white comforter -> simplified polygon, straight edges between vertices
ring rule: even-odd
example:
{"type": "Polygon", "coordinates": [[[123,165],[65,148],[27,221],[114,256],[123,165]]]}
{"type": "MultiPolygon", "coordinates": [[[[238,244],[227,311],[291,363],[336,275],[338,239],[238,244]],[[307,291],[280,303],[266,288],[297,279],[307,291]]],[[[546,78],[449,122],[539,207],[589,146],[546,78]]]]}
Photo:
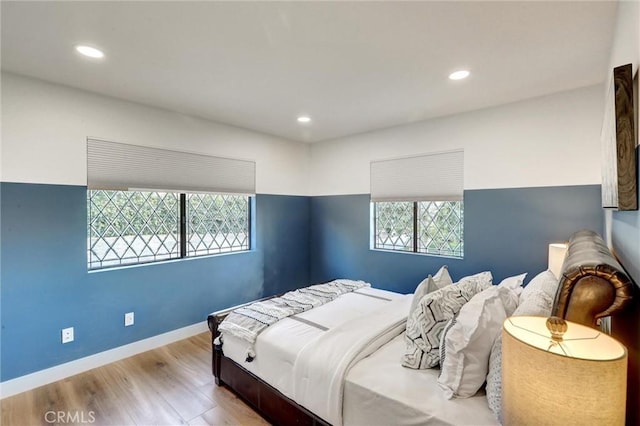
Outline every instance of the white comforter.
{"type": "Polygon", "coordinates": [[[399,362],[405,350],[404,336],[400,334],[373,354],[357,363],[348,373],[345,382],[343,409],[344,424],[349,425],[385,426],[394,425],[430,425],[499,426],[495,416],[488,407],[485,393],[481,391],[471,398],[459,398],[447,399],[437,381],[440,370],[436,368],[421,370],[416,370],[404,367],[399,362]]]}
{"type": "Polygon", "coordinates": [[[392,302],[370,315],[361,317],[326,332],[311,345],[305,346],[296,359],[294,366],[294,400],[335,426],[341,426],[343,422],[342,415],[342,404],[345,377],[350,367],[360,360],[366,357],[404,331],[408,312],[413,295],[408,295],[392,302]]]}
{"type": "Polygon", "coordinates": [[[314,346],[317,339],[329,330],[352,323],[358,318],[379,311],[394,300],[406,297],[402,294],[366,287],[353,292],[344,294],[331,302],[297,315],[283,319],[277,323],[265,329],[257,338],[255,348],[258,355],[253,362],[246,362],[247,342],[229,334],[224,334],[223,350],[225,355],[275,388],[290,399],[294,399],[294,365],[299,354],[306,345],[314,346]]]}

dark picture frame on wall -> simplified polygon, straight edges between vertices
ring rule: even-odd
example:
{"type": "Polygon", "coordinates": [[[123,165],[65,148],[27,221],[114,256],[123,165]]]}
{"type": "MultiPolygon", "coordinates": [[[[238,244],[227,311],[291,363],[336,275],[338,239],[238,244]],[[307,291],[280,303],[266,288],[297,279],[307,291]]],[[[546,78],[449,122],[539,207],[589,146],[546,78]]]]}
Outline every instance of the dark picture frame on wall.
{"type": "Polygon", "coordinates": [[[622,210],[638,210],[638,196],[637,179],[638,167],[636,157],[637,135],[635,128],[634,87],[633,69],[631,63],[614,68],[611,82],[608,86],[601,139],[603,156],[602,161],[602,204],[603,208],[622,210]]]}

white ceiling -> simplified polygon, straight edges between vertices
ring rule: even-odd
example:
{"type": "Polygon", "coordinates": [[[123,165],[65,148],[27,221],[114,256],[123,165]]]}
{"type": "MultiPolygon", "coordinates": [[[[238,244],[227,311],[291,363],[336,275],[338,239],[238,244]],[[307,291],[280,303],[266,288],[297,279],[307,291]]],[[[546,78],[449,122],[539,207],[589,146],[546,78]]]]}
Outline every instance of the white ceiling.
{"type": "Polygon", "coordinates": [[[599,83],[605,79],[615,21],[616,2],[560,2],[198,2],[1,2],[2,69],[9,71],[304,142],[314,142],[510,102],[599,83]],[[81,57],[72,48],[79,43],[89,43],[104,50],[107,58],[95,62],[81,57]],[[467,80],[454,82],[447,79],[449,72],[466,67],[473,73],[467,80]],[[296,123],[298,114],[309,114],[314,121],[307,126],[296,123]]]}

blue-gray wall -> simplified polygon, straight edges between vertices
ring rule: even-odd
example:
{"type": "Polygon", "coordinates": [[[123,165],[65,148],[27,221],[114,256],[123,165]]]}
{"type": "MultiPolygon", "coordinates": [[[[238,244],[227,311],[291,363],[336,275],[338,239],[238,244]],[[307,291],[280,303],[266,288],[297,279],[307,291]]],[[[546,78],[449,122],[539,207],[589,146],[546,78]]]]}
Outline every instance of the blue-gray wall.
{"type": "Polygon", "coordinates": [[[357,195],[309,197],[259,194],[254,203],[255,248],[249,252],[172,261],[92,272],[86,270],[86,187],[77,186],[1,183],[0,269],[2,312],[1,360],[3,381],[202,321],[213,311],[247,301],[336,277],[364,279],[379,287],[410,293],[419,281],[446,262],[454,278],[487,269],[492,270],[496,279],[526,271],[533,274],[546,268],[548,243],[566,239],[575,230],[589,228],[602,233],[603,215],[600,206],[600,186],[481,190],[465,192],[465,256],[464,260],[369,250],[369,195],[357,195]],[[63,346],[60,342],[60,329],[75,326],[76,340],[63,346]],[[123,328],[123,315],[129,311],[136,311],[136,326],[123,328]]]}
{"type": "Polygon", "coordinates": [[[268,296],[309,285],[309,215],[310,201],[309,197],[291,196],[258,195],[257,219],[258,231],[258,249],[264,253],[264,282],[263,295],[268,296]]]}
{"type": "Polygon", "coordinates": [[[311,203],[311,281],[316,282],[338,277],[355,277],[371,282],[374,286],[405,293],[412,292],[417,284],[429,274],[434,274],[441,265],[447,264],[454,279],[488,269],[493,272],[495,282],[514,274],[529,272],[529,279],[536,273],[546,269],[548,244],[565,240],[575,231],[586,228],[602,234],[603,212],[600,206],[600,185],[579,186],[478,190],[464,191],[464,236],[465,248],[464,259],[459,259],[370,250],[369,222],[370,212],[369,195],[353,195],[313,197],[311,203]]]}
{"type": "Polygon", "coordinates": [[[0,272],[2,311],[1,356],[3,381],[205,320],[209,312],[307,284],[309,271],[308,220],[309,201],[307,197],[260,195],[256,196],[255,237],[257,244],[254,250],[248,252],[172,261],[91,272],[87,272],[86,209],[86,187],[76,186],[1,183],[1,268],[0,272]],[[60,344],[60,329],[75,326],[75,341],[64,345],[60,344]],[[135,311],[137,323],[132,327],[123,328],[124,312],[135,311]]]}

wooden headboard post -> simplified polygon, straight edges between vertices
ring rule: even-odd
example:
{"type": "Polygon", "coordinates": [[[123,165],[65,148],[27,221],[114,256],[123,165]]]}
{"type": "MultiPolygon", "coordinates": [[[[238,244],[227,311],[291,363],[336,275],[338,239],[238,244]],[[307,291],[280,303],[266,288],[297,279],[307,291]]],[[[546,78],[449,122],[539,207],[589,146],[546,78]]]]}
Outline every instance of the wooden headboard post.
{"type": "Polygon", "coordinates": [[[607,317],[625,308],[631,302],[633,284],[622,267],[612,255],[603,239],[594,231],[584,230],[575,233],[570,239],[562,269],[560,281],[554,302],[553,315],[578,323],[597,328],[597,321],[602,318],[607,317]]]}
{"type": "Polygon", "coordinates": [[[599,235],[592,231],[584,231],[576,232],[570,239],[554,304],[553,315],[596,328],[598,320],[611,316],[611,335],[623,344],[628,350],[627,411],[626,425],[640,425],[640,416],[637,411],[640,406],[640,296],[637,288],[599,235]]]}

